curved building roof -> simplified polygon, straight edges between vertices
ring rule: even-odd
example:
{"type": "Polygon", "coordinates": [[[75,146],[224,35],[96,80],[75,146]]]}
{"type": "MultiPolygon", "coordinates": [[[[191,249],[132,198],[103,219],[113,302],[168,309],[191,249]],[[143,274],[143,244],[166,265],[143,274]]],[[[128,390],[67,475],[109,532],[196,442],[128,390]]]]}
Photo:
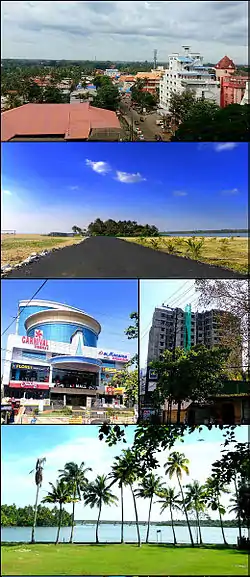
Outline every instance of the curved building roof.
{"type": "MultiPolygon", "coordinates": [[[[24,323],[27,331],[39,324],[44,323],[63,322],[70,323],[75,322],[83,326],[92,329],[97,336],[101,331],[101,326],[97,320],[80,309],[52,301],[42,300],[31,300],[30,306],[47,307],[28,316],[24,323]]],[[[29,301],[20,301],[18,306],[24,306],[28,308],[29,306],[29,301]]]]}

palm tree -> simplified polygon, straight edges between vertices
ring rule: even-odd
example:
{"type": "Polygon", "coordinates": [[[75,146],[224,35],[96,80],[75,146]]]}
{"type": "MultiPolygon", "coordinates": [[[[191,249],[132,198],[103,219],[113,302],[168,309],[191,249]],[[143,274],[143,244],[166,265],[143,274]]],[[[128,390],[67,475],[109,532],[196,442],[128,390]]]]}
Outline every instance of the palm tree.
{"type": "Polygon", "coordinates": [[[232,507],[230,507],[229,512],[231,513],[235,513],[238,522],[239,536],[240,542],[242,539],[242,532],[241,513],[241,509],[240,505],[238,492],[235,492],[234,496],[230,499],[230,502],[232,502],[232,507]]]}
{"type": "Polygon", "coordinates": [[[64,504],[72,502],[71,487],[61,479],[56,481],[56,485],[50,482],[51,490],[42,500],[43,503],[59,503],[59,513],[58,530],[56,539],[55,544],[57,545],[59,540],[59,536],[60,532],[62,519],[63,505],[64,504]]]}
{"type": "Polygon", "coordinates": [[[82,462],[79,467],[75,462],[69,462],[64,465],[64,470],[59,470],[59,477],[69,485],[72,489],[72,501],[73,505],[72,514],[72,522],[71,533],[69,542],[72,543],[73,541],[74,521],[75,515],[75,503],[81,499],[81,492],[88,481],[85,475],[89,471],[93,470],[90,468],[84,468],[85,464],[86,463],[82,462]]]}
{"type": "Polygon", "coordinates": [[[162,505],[160,513],[161,515],[165,510],[169,508],[170,509],[171,521],[172,528],[174,540],[174,545],[178,544],[177,543],[175,532],[174,528],[173,513],[174,510],[178,511],[182,511],[182,507],[180,506],[182,503],[179,498],[180,494],[181,493],[175,494],[175,489],[174,489],[170,487],[165,487],[164,490],[157,495],[163,499],[159,501],[156,502],[162,505]]]}
{"type": "Polygon", "coordinates": [[[198,481],[194,480],[193,482],[186,485],[186,494],[185,503],[188,511],[194,509],[196,515],[197,525],[199,533],[200,544],[202,544],[202,539],[199,512],[204,511],[205,503],[205,498],[206,494],[204,485],[200,485],[198,481]]]}
{"type": "Polygon", "coordinates": [[[123,490],[126,479],[126,472],[120,464],[121,463],[117,462],[111,467],[112,471],[109,475],[109,478],[113,480],[110,486],[111,486],[115,483],[117,483],[121,493],[121,543],[124,543],[124,505],[123,490]]]}
{"type": "Polygon", "coordinates": [[[116,506],[118,499],[109,489],[107,482],[108,477],[104,475],[98,475],[96,479],[92,482],[86,485],[83,490],[83,496],[86,504],[91,506],[91,508],[98,507],[99,511],[98,516],[96,527],[96,543],[99,543],[98,534],[99,525],[101,513],[102,505],[107,505],[109,506],[113,504],[116,506]]]}
{"type": "Polygon", "coordinates": [[[132,494],[134,506],[137,532],[138,544],[139,548],[141,544],[139,525],[137,506],[135,493],[133,487],[133,485],[137,480],[140,476],[140,470],[136,460],[136,458],[131,449],[127,449],[122,451],[122,455],[115,458],[116,461],[119,466],[120,474],[122,474],[123,482],[123,486],[129,486],[132,494]]]}
{"type": "Polygon", "coordinates": [[[212,511],[218,511],[219,515],[221,528],[224,544],[227,545],[227,542],[225,536],[223,524],[222,515],[226,512],[225,508],[221,505],[220,500],[220,495],[223,493],[230,493],[227,487],[223,485],[223,484],[218,477],[214,477],[210,476],[206,481],[205,486],[207,490],[207,494],[208,504],[212,511]]]}
{"type": "MultiPolygon", "coordinates": [[[[39,491],[42,485],[43,477],[43,468],[45,461],[46,463],[46,458],[39,458],[41,459],[37,459],[35,470],[35,481],[37,489],[36,492],[36,497],[34,511],[34,518],[31,537],[31,543],[35,543],[35,532],[37,516],[39,491]]],[[[29,473],[29,474],[33,473],[34,469],[29,473]]]]}
{"type": "Polygon", "coordinates": [[[174,475],[176,475],[178,482],[182,498],[183,509],[184,509],[186,519],[192,547],[194,546],[194,542],[188,517],[182,486],[181,484],[182,474],[184,471],[188,476],[189,474],[188,464],[189,462],[183,453],[180,453],[174,450],[169,456],[167,463],[164,464],[165,472],[171,480],[174,475]]]}
{"type": "Polygon", "coordinates": [[[150,524],[151,512],[153,501],[154,496],[163,490],[163,485],[159,476],[150,473],[144,477],[139,485],[139,489],[135,491],[136,496],[140,498],[146,499],[150,499],[149,510],[147,529],[146,539],[146,543],[148,543],[149,538],[150,524]]]}

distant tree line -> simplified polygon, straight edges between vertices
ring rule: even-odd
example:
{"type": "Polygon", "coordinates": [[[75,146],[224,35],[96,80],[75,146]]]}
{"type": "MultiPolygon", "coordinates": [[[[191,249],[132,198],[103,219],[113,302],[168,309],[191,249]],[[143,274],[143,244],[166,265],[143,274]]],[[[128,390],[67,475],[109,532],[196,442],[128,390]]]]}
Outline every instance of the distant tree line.
{"type": "Polygon", "coordinates": [[[122,220],[116,221],[112,219],[108,219],[107,221],[102,221],[99,217],[95,221],[90,223],[86,231],[74,225],[72,229],[75,234],[85,235],[92,236],[121,236],[128,237],[143,236],[147,237],[158,236],[159,232],[157,228],[153,225],[141,225],[134,221],[127,220],[121,221],[122,220]]]}
{"type": "MultiPolygon", "coordinates": [[[[1,526],[7,527],[12,526],[24,527],[25,526],[32,527],[34,519],[34,507],[30,505],[23,507],[18,507],[14,504],[12,505],[1,505],[1,526]]],[[[58,526],[59,518],[59,511],[57,507],[50,509],[46,506],[38,505],[37,512],[37,526],[58,526]]],[[[72,515],[63,509],[62,513],[61,522],[61,526],[69,526],[72,522],[72,515]]]]}

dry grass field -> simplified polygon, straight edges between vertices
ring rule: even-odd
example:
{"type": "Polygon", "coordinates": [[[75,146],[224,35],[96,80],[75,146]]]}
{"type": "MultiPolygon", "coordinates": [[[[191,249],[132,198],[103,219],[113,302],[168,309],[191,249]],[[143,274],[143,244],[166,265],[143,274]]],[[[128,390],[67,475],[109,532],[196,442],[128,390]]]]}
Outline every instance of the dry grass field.
{"type": "Polygon", "coordinates": [[[19,263],[26,259],[34,252],[40,253],[44,250],[50,250],[53,248],[62,248],[79,242],[79,237],[50,237],[40,234],[18,234],[14,235],[4,234],[1,237],[1,251],[2,265],[8,265],[6,264],[14,265],[19,263]]]}
{"type": "Polygon", "coordinates": [[[142,245],[150,248],[179,256],[184,256],[202,262],[223,267],[244,273],[248,273],[248,239],[245,237],[173,237],[162,237],[151,238],[127,237],[124,240],[142,245]]]}

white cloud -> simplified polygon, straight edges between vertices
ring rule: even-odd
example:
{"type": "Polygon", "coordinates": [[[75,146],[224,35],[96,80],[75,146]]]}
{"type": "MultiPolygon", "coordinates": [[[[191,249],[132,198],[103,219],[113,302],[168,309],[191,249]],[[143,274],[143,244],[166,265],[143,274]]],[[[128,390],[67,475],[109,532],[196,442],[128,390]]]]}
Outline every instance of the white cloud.
{"type": "Polygon", "coordinates": [[[174,191],[173,194],[174,196],[181,197],[187,196],[188,193],[185,191],[174,191]]]}
{"type": "Polygon", "coordinates": [[[239,189],[237,188],[232,188],[234,189],[224,190],[223,189],[222,194],[232,195],[236,195],[239,194],[239,189]]]}
{"type": "Polygon", "coordinates": [[[3,24],[3,58],[41,58],[57,59],[62,58],[77,59],[84,42],[84,58],[93,60],[95,56],[99,59],[136,60],[152,59],[153,51],[157,46],[159,62],[166,62],[167,55],[174,51],[180,50],[183,43],[189,43],[192,38],[192,50],[201,51],[207,61],[216,63],[226,53],[237,62],[242,63],[247,62],[247,2],[213,1],[197,1],[193,2],[163,1],[120,0],[95,2],[67,1],[60,2],[48,1],[13,1],[1,2],[3,24]]]}
{"type": "Polygon", "coordinates": [[[238,143],[232,142],[223,142],[221,143],[215,143],[214,146],[214,150],[217,152],[234,150],[238,145],[238,143]]]}
{"type": "Polygon", "coordinates": [[[75,185],[77,186],[70,186],[69,189],[73,191],[78,190],[79,190],[79,186],[75,185]]]}
{"type": "Polygon", "coordinates": [[[146,181],[146,177],[145,179],[139,172],[137,173],[129,173],[120,171],[116,171],[116,175],[115,179],[119,181],[120,182],[129,184],[130,183],[137,183],[139,182],[146,181]]]}
{"type": "Polygon", "coordinates": [[[88,159],[86,159],[86,165],[91,167],[92,170],[99,174],[106,175],[109,171],[110,173],[111,168],[107,162],[103,161],[92,161],[88,159]]]}
{"type": "Polygon", "coordinates": [[[4,195],[6,195],[11,196],[12,194],[12,192],[8,190],[4,190],[2,191],[4,195]]]}

